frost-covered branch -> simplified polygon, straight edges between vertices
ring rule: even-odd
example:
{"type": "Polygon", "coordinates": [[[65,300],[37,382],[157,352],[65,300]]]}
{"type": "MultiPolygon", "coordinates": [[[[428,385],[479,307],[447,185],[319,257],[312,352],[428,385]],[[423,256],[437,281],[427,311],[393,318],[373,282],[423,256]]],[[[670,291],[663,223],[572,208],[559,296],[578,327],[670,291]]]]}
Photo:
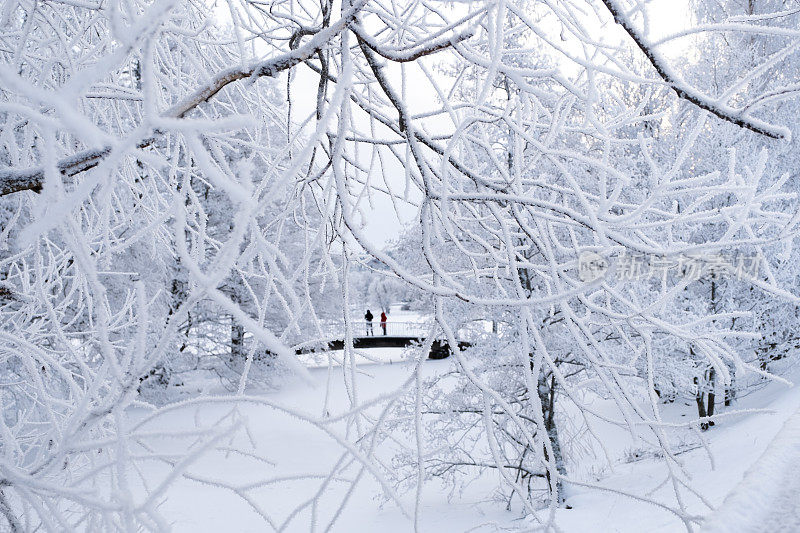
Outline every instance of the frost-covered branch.
{"type": "Polygon", "coordinates": [[[664,82],[675,91],[678,96],[721,119],[759,134],[776,139],[784,139],[790,136],[789,130],[785,127],[778,126],[765,122],[713,99],[694,88],[683,79],[672,68],[668,62],[644,36],[637,29],[616,0],[602,0],[612,15],[616,23],[620,25],[632,39],[664,82]]]}

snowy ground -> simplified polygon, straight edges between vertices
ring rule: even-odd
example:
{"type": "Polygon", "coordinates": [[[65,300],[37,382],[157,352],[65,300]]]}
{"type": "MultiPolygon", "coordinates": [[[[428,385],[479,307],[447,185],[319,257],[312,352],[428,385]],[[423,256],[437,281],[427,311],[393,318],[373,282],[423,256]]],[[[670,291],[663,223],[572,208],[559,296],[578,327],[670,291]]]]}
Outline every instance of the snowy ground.
{"type": "MultiPolygon", "coordinates": [[[[298,501],[302,501],[321,481],[312,475],[326,475],[341,456],[341,449],[330,437],[293,417],[268,408],[245,406],[238,410],[250,420],[257,449],[269,458],[275,466],[259,464],[242,458],[213,453],[204,458],[193,472],[237,482],[255,481],[266,476],[307,476],[266,488],[257,494],[258,499],[280,524],[298,501]]],[[[181,480],[170,489],[160,509],[165,515],[174,518],[173,527],[175,532],[221,531],[260,532],[265,530],[263,520],[237,496],[218,488],[181,480]]],[[[482,503],[470,500],[453,503],[447,501],[447,495],[428,490],[423,507],[427,531],[463,531],[485,523],[508,525],[520,517],[506,512],[494,502],[482,503]]],[[[345,511],[336,522],[335,531],[380,531],[384,533],[409,531],[409,522],[395,504],[381,505],[378,482],[365,475],[345,511]]],[[[329,377],[331,384],[331,401],[327,409],[332,416],[344,408],[346,395],[342,385],[341,367],[311,369],[315,387],[299,383],[266,395],[279,403],[315,416],[320,414],[329,377]]],[[[398,385],[408,374],[407,364],[363,365],[358,374],[360,400],[364,402],[398,385]]],[[[210,420],[223,415],[229,408],[219,407],[182,410],[159,420],[159,424],[173,430],[197,416],[210,420]]],[[[331,497],[319,507],[319,529],[324,530],[336,504],[331,497]]],[[[310,510],[305,510],[290,525],[287,531],[309,531],[310,510]]],[[[446,361],[427,361],[428,372],[439,371],[450,364],[446,361]]],[[[167,471],[154,468],[148,474],[154,483],[167,471]]],[[[404,499],[407,509],[413,508],[413,497],[404,499]]],[[[344,497],[345,488],[342,484],[342,490],[333,492],[337,498],[344,497]]]]}
{"type": "MultiPolygon", "coordinates": [[[[359,366],[373,364],[392,364],[406,361],[405,348],[371,348],[363,350],[355,350],[355,357],[356,361],[359,366]]],[[[309,368],[327,368],[329,365],[340,366],[343,360],[344,354],[342,350],[334,350],[329,352],[316,354],[315,353],[303,354],[297,357],[309,368]]]]}
{"type": "MultiPolygon", "coordinates": [[[[736,409],[771,409],[772,413],[753,413],[721,421],[705,435],[713,462],[706,450],[689,445],[689,451],[681,455],[684,466],[693,476],[692,484],[713,507],[718,507],[724,499],[741,481],[745,473],[759,458],[789,417],[800,408],[800,388],[787,389],[784,385],[773,384],[739,402],[736,409]]],[[[572,487],[569,502],[574,509],[560,511],[559,524],[567,531],[585,531],[588,524],[603,524],[602,531],[618,531],[622,532],[649,531],[665,532],[682,530],[680,522],[669,514],[655,510],[653,506],[620,496],[604,494],[594,490],[572,487]]],[[[663,480],[664,470],[662,465],[651,458],[618,465],[615,472],[601,479],[604,486],[639,495],[646,494],[663,480]]],[[[686,496],[690,511],[698,515],[709,515],[709,509],[696,497],[686,496]]],[[[676,418],[681,415],[692,416],[694,407],[690,405],[679,405],[667,412],[665,418],[676,418]]],[[[750,529],[742,524],[735,531],[739,533],[769,531],[798,531],[776,527],[764,530],[762,522],[750,529]]],[[[794,494],[795,510],[800,498],[800,491],[794,494]]],[[[665,487],[653,494],[657,496],[668,493],[665,487]]]]}
{"type": "Polygon", "coordinates": [[[723,503],[708,520],[704,530],[708,533],[731,533],[744,530],[757,531],[800,531],[800,409],[789,418],[758,461],[749,468],[743,479],[728,495],[723,503]]]}
{"type": "MultiPolygon", "coordinates": [[[[256,505],[265,510],[278,525],[283,522],[295,506],[320,486],[322,478],[340,458],[341,450],[332,437],[292,416],[268,406],[239,406],[236,413],[248,418],[254,447],[272,463],[259,463],[249,458],[213,452],[202,457],[191,473],[241,484],[281,476],[283,480],[250,493],[256,505]]],[[[769,445],[786,420],[800,408],[800,389],[773,384],[739,401],[737,409],[769,408],[773,413],[755,413],[722,419],[706,435],[714,462],[689,432],[680,456],[700,493],[713,507],[718,507],[769,445]]],[[[612,493],[573,486],[568,488],[569,509],[557,510],[557,523],[565,532],[602,531],[683,531],[679,519],[651,505],[612,493]]],[[[161,512],[173,519],[174,531],[265,531],[263,519],[239,497],[220,488],[185,480],[177,482],[164,494],[161,512]]],[[[423,531],[486,531],[534,525],[491,498],[494,480],[488,475],[449,502],[447,491],[433,482],[425,489],[422,508],[423,531]]],[[[664,464],[637,453],[637,444],[621,430],[611,426],[599,429],[612,461],[610,468],[598,455],[585,450],[581,469],[569,473],[576,478],[601,484],[608,488],[639,495],[648,494],[664,480],[664,464]]],[[[412,524],[394,502],[383,505],[377,480],[365,473],[341,515],[336,518],[332,530],[348,532],[375,531],[386,533],[412,530],[412,524]]],[[[313,387],[297,381],[273,392],[258,393],[268,400],[314,417],[319,417],[328,391],[326,412],[332,416],[346,409],[347,392],[343,385],[341,366],[312,368],[313,387]]],[[[384,349],[368,355],[370,359],[393,364],[361,364],[357,373],[359,402],[365,402],[397,386],[407,378],[410,366],[403,359],[402,349],[384,349]]],[[[230,413],[230,406],[177,409],[159,419],[149,428],[190,426],[194,420],[214,421],[230,413]]],[[[325,530],[349,484],[332,481],[329,493],[314,510],[318,529],[325,530]]],[[[693,404],[678,402],[666,407],[665,420],[678,421],[694,415],[693,404]]],[[[308,531],[313,509],[306,507],[288,522],[287,531],[308,531]]],[[[698,498],[685,494],[690,511],[699,515],[709,515],[709,510],[698,498]]],[[[787,490],[781,496],[787,500],[775,504],[796,510],[800,495],[787,490]]],[[[451,361],[426,361],[425,373],[441,372],[450,367],[451,361]]],[[[151,484],[158,482],[166,472],[155,466],[143,472],[151,484]]],[[[182,446],[181,442],[164,442],[164,452],[182,446]]],[[[413,496],[401,496],[407,510],[413,509],[413,496]]],[[[655,497],[664,497],[669,491],[663,487],[652,492],[655,497]]],[[[800,475],[793,476],[794,487],[800,489],[800,475]]],[[[600,398],[596,407],[603,408],[600,398]]],[[[769,531],[782,531],[777,526],[769,531]]]]}

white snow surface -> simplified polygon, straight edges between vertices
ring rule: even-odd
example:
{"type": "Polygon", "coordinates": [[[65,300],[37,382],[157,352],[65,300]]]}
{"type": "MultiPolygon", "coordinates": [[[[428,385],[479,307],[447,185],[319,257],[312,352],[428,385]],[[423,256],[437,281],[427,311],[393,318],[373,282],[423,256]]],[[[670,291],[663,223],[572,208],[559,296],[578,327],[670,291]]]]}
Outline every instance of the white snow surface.
{"type": "MultiPolygon", "coordinates": [[[[705,525],[708,531],[799,531],[797,503],[800,499],[800,455],[797,448],[800,431],[800,387],[789,388],[776,382],[736,402],[736,409],[767,409],[771,412],[750,413],[720,418],[714,428],[704,434],[714,462],[690,431],[678,452],[693,485],[713,507],[720,507],[716,513],[694,496],[684,493],[689,513],[711,517],[705,525]]],[[[191,471],[237,484],[255,483],[262,479],[280,477],[286,480],[253,492],[254,499],[280,525],[297,505],[319,488],[320,481],[341,457],[341,449],[330,436],[292,416],[271,407],[242,404],[234,409],[249,420],[254,451],[270,460],[270,465],[223,452],[207,452],[191,471]]],[[[493,498],[498,479],[491,473],[484,475],[459,493],[434,480],[425,485],[422,497],[422,532],[489,531],[537,528],[534,519],[522,518],[518,506],[507,511],[504,504],[493,498]]],[[[681,521],[666,510],[622,495],[592,488],[568,486],[567,502],[571,508],[556,511],[556,524],[563,532],[685,532],[681,521]]],[[[641,446],[622,428],[609,426],[596,428],[611,456],[610,466],[599,453],[584,452],[568,473],[571,477],[605,487],[674,504],[663,484],[665,469],[662,461],[636,452],[641,446]]],[[[174,532],[263,531],[269,528],[246,502],[225,489],[183,479],[171,486],[164,496],[159,510],[170,519],[174,532]]],[[[393,503],[384,503],[378,481],[364,474],[341,515],[336,518],[330,531],[391,533],[413,531],[413,522],[393,503]]],[[[311,368],[312,386],[297,379],[276,391],[245,391],[317,418],[330,390],[326,411],[332,416],[349,409],[340,365],[311,368]]],[[[393,364],[362,364],[356,369],[359,402],[366,403],[400,385],[411,373],[411,363],[402,361],[397,352],[370,354],[393,364]]],[[[173,410],[156,423],[172,429],[200,420],[214,421],[232,410],[231,405],[220,404],[173,410]]],[[[332,483],[316,511],[316,529],[325,530],[350,485],[332,483]]],[[[697,415],[693,404],[679,401],[664,407],[664,421],[680,421],[697,415]]],[[[302,510],[286,524],[285,531],[309,531],[311,508],[302,510]]],[[[452,360],[426,361],[422,373],[429,375],[451,369],[452,360]]],[[[164,479],[168,471],[156,465],[142,472],[151,486],[164,479]]],[[[407,511],[413,512],[414,492],[400,496],[407,511]]],[[[611,413],[612,402],[598,398],[593,407],[611,413]]],[[[386,448],[377,454],[389,465],[393,453],[386,448]]],[[[164,454],[182,443],[164,441],[164,454]]]]}
{"type": "Polygon", "coordinates": [[[800,532],[800,410],[797,410],[786,422],[778,434],[755,464],[749,468],[743,479],[725,499],[723,503],[709,519],[703,531],[708,533],[783,532],[800,532]]]}

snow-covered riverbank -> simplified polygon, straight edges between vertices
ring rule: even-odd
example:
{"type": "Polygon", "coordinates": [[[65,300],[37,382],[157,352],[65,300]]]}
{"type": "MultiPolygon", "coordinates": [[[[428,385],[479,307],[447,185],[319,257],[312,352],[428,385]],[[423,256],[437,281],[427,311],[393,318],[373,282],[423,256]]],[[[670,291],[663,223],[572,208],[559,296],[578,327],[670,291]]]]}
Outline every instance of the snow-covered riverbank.
{"type": "MultiPolygon", "coordinates": [[[[268,464],[245,456],[217,451],[209,452],[188,470],[199,479],[218,480],[223,485],[240,487],[241,493],[207,483],[179,480],[164,493],[161,510],[173,519],[174,531],[264,531],[263,512],[277,527],[285,523],[288,531],[307,531],[310,522],[323,531],[332,521],[332,531],[360,531],[403,532],[412,530],[414,494],[398,495],[401,505],[383,500],[380,480],[356,461],[332,478],[328,477],[342,457],[340,441],[352,428],[333,422],[324,431],[298,416],[319,420],[335,417],[349,408],[349,394],[339,365],[312,369],[313,385],[293,381],[277,391],[253,395],[272,404],[244,403],[234,409],[230,404],[179,407],[149,423],[148,430],[191,428],[198,419],[204,425],[225,424],[237,417],[246,419],[250,435],[236,431],[226,438],[241,445],[249,438],[254,451],[268,460],[268,464]]],[[[651,496],[669,506],[669,487],[659,487],[665,478],[665,463],[639,453],[636,441],[620,428],[609,426],[598,428],[612,462],[609,466],[599,453],[584,453],[579,467],[568,473],[576,480],[600,485],[609,491],[577,486],[568,486],[568,509],[556,510],[556,522],[563,531],[682,531],[681,521],[667,511],[622,495],[651,496]]],[[[768,409],[773,412],[721,417],[713,429],[702,434],[709,441],[707,450],[687,432],[685,444],[675,447],[692,486],[711,506],[719,506],[769,445],[791,413],[800,408],[800,389],[772,384],[740,401],[736,409],[768,409]]],[[[506,510],[504,504],[491,498],[498,478],[494,472],[485,472],[464,492],[453,494],[437,480],[430,481],[422,491],[421,510],[425,525],[421,531],[495,531],[499,529],[536,526],[532,518],[522,519],[518,507],[506,510]]],[[[409,377],[410,363],[398,361],[390,365],[360,365],[355,372],[357,400],[362,406],[400,387],[409,377]]],[[[680,401],[665,407],[665,423],[694,416],[694,406],[680,401]]],[[[699,517],[710,513],[700,498],[682,490],[689,511],[699,517]]],[[[168,468],[152,464],[142,469],[151,486],[167,475],[168,468]]],[[[428,375],[448,370],[453,360],[426,361],[423,372],[428,375]]],[[[373,457],[390,470],[392,449],[376,449],[373,457]]],[[[164,454],[188,444],[192,439],[164,439],[164,454]]],[[[593,407],[611,413],[612,403],[597,398],[593,407]]]]}

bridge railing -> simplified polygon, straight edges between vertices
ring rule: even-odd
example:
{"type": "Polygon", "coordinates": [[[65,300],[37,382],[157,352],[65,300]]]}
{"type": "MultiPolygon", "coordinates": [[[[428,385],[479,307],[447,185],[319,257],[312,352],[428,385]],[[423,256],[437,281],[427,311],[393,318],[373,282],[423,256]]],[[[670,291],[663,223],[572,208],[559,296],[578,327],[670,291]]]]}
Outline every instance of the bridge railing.
{"type": "MultiPolygon", "coordinates": [[[[429,333],[430,329],[429,323],[416,321],[417,322],[403,321],[387,321],[385,324],[385,332],[379,320],[373,320],[371,324],[364,320],[360,320],[351,322],[354,337],[375,336],[384,335],[398,337],[424,337],[429,333]]],[[[342,338],[344,332],[345,326],[344,322],[325,324],[324,331],[326,336],[342,338]]]]}
{"type": "MultiPolygon", "coordinates": [[[[386,323],[385,332],[379,320],[373,320],[371,324],[364,320],[355,320],[351,323],[354,337],[358,338],[368,336],[409,337],[415,337],[424,338],[430,333],[431,323],[426,321],[399,321],[390,319],[386,323]]],[[[345,326],[344,322],[333,322],[324,325],[323,331],[326,338],[339,339],[343,338],[345,326]]],[[[472,324],[456,332],[457,337],[462,340],[470,340],[484,329],[478,325],[472,324]]]]}
{"type": "MultiPolygon", "coordinates": [[[[372,326],[374,334],[399,337],[422,337],[426,335],[430,332],[430,325],[426,323],[422,322],[387,321],[383,326],[380,321],[373,321],[372,326]]],[[[365,334],[369,332],[369,323],[363,322],[365,334]]]]}

